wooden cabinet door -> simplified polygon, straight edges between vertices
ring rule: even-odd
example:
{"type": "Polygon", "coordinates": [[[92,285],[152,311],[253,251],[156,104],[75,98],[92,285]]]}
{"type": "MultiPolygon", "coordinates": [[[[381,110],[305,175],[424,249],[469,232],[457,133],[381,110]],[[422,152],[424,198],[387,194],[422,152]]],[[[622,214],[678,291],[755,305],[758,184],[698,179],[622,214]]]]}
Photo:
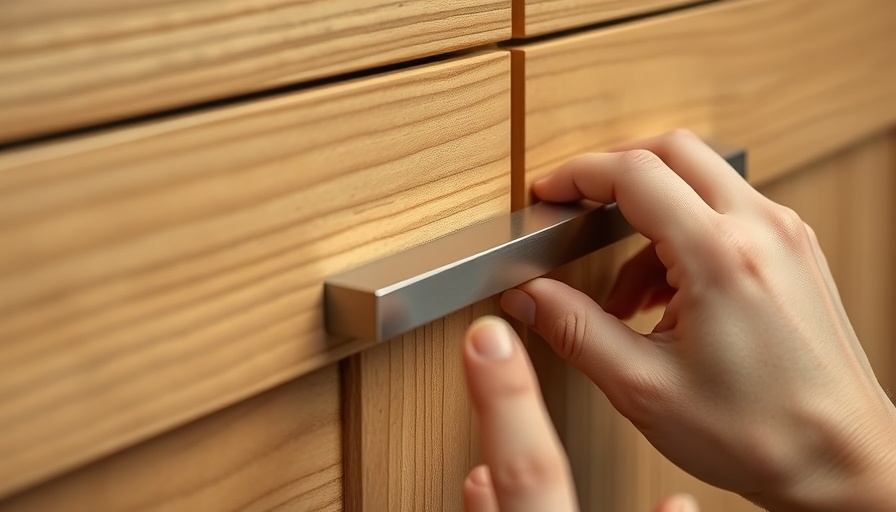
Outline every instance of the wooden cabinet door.
{"type": "Polygon", "coordinates": [[[462,371],[461,350],[465,330],[474,319],[485,314],[500,314],[496,300],[486,300],[352,357],[345,365],[345,436],[346,508],[351,511],[460,511],[462,507],[462,485],[467,473],[479,460],[479,441],[462,371]]]}
{"type": "Polygon", "coordinates": [[[329,366],[125,450],[4,500],[0,500],[0,512],[129,512],[232,511],[260,512],[277,510],[335,512],[343,509],[342,422],[340,410],[340,378],[338,366],[329,366]]]}

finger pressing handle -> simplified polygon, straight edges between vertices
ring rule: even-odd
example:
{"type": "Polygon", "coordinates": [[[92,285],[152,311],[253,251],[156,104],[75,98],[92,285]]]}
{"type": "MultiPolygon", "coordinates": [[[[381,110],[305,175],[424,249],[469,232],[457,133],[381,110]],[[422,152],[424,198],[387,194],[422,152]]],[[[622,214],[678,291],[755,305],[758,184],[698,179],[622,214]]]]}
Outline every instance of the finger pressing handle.
{"type": "MultiPolygon", "coordinates": [[[[599,206],[583,203],[557,204],[539,203],[533,206],[459,230],[449,235],[330,277],[325,283],[325,310],[327,330],[331,333],[374,341],[382,341],[399,335],[481,300],[540,276],[630,235],[633,231],[615,205],[599,206]]],[[[719,152],[741,175],[745,175],[745,150],[726,147],[719,152]]]]}

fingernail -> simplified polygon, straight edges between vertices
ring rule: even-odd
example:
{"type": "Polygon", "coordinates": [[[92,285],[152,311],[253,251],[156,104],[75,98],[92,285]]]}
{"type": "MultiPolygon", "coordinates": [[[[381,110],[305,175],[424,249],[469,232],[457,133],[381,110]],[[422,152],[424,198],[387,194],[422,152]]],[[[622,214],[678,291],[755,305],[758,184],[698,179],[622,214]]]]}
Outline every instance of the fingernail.
{"type": "Polygon", "coordinates": [[[695,498],[691,495],[683,494],[678,497],[679,504],[677,508],[678,512],[699,512],[699,507],[697,502],[695,498]]]}
{"type": "Polygon", "coordinates": [[[485,317],[478,320],[471,328],[470,336],[473,348],[481,356],[488,359],[500,360],[509,358],[513,352],[513,341],[510,336],[510,328],[504,321],[494,317],[485,317]]]}
{"type": "Polygon", "coordinates": [[[518,289],[510,289],[502,294],[500,303],[502,308],[511,316],[527,325],[534,325],[535,321],[536,307],[534,300],[526,293],[518,289]]]}

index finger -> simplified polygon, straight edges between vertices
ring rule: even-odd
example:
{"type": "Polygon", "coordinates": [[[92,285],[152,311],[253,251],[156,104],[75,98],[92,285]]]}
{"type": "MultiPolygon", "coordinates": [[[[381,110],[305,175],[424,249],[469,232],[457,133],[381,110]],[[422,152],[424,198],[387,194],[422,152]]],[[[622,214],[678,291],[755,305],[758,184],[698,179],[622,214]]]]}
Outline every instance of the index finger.
{"type": "Polygon", "coordinates": [[[555,202],[564,202],[587,199],[606,204],[616,203],[623,215],[633,228],[658,245],[669,245],[678,253],[692,251],[695,242],[710,231],[709,224],[717,213],[678,175],[669,168],[659,157],[647,150],[632,150],[618,153],[594,153],[583,155],[565,163],[550,175],[534,184],[532,189],[540,199],[555,202]]]}
{"type": "Polygon", "coordinates": [[[518,338],[507,323],[495,317],[486,317],[477,321],[469,328],[464,349],[464,360],[468,386],[479,420],[483,453],[501,510],[519,512],[548,510],[562,512],[572,512],[575,508],[575,499],[568,462],[541,398],[537,381],[527,355],[518,338]]]}

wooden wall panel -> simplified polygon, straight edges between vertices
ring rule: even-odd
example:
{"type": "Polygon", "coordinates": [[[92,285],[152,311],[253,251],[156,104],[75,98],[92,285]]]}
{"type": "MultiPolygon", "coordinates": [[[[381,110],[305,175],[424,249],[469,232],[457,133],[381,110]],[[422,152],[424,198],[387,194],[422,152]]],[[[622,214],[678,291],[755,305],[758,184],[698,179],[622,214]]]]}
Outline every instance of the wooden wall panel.
{"type": "Polygon", "coordinates": [[[204,102],[506,39],[510,34],[511,0],[408,0],[398,3],[388,0],[198,0],[187,2],[81,0],[76,2],[52,0],[6,1],[0,11],[0,141],[13,140],[204,102]]]}
{"type": "Polygon", "coordinates": [[[340,416],[340,378],[337,366],[330,366],[173,431],[44,484],[0,503],[0,512],[152,512],[241,510],[246,511],[337,511],[343,509],[342,488],[342,424],[340,416]]]}

